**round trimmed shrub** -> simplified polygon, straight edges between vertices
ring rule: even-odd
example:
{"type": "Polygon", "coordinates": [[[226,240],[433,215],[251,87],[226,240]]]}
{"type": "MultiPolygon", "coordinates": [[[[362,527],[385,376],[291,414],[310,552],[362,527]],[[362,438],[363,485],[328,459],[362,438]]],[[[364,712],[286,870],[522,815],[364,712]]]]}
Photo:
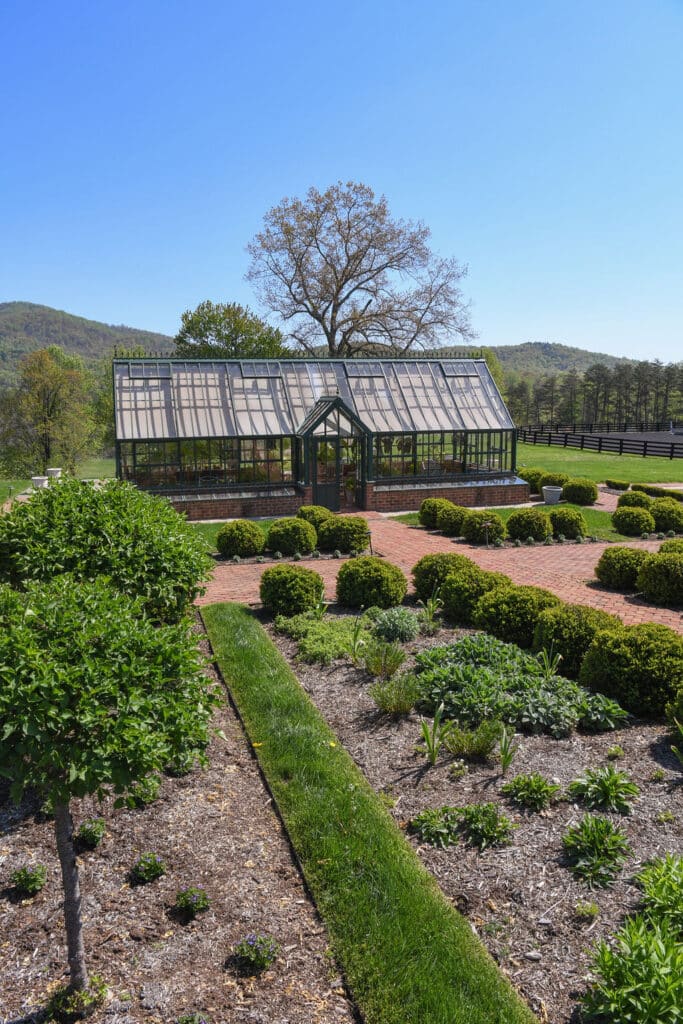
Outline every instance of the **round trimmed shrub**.
{"type": "Polygon", "coordinates": [[[513,540],[526,540],[531,537],[536,541],[542,542],[551,534],[552,530],[550,519],[543,510],[531,508],[523,508],[517,510],[510,515],[507,522],[507,528],[508,536],[513,540]]]}
{"type": "Polygon", "coordinates": [[[549,516],[553,534],[556,536],[562,535],[566,539],[574,539],[585,536],[587,532],[587,524],[584,516],[578,509],[558,506],[559,507],[551,507],[548,514],[549,516]]]}
{"type": "Polygon", "coordinates": [[[517,475],[529,484],[530,494],[540,494],[541,478],[547,473],[543,468],[529,467],[518,471],[517,475]]]}
{"type": "Polygon", "coordinates": [[[296,513],[296,517],[304,520],[312,524],[317,533],[322,523],[334,518],[334,513],[322,506],[316,505],[301,506],[296,513]]]}
{"type": "Polygon", "coordinates": [[[511,578],[501,573],[485,571],[471,562],[469,566],[447,576],[442,585],[440,594],[443,605],[444,616],[452,622],[459,625],[468,626],[472,624],[473,609],[481,596],[498,587],[512,585],[511,578]]]}
{"type": "Polygon", "coordinates": [[[683,638],[670,628],[659,624],[649,623],[598,632],[584,658],[579,675],[580,684],[614,699],[633,714],[650,717],[662,715],[668,702],[674,698],[676,685],[683,677],[683,638]]]}
{"type": "Polygon", "coordinates": [[[467,512],[467,508],[450,503],[448,507],[439,508],[437,516],[436,527],[446,536],[458,537],[461,535],[463,520],[467,512]]]}
{"type": "Polygon", "coordinates": [[[676,538],[664,541],[661,545],[658,553],[683,553],[683,538],[676,538]]]}
{"type": "Polygon", "coordinates": [[[663,532],[673,531],[677,533],[683,533],[683,504],[671,498],[658,498],[653,501],[649,510],[654,520],[656,530],[663,532]]]}
{"type": "Polygon", "coordinates": [[[672,552],[663,554],[659,552],[648,557],[642,563],[637,580],[637,590],[642,592],[646,600],[653,604],[668,607],[678,607],[683,605],[683,554],[672,552]]]}
{"type": "Polygon", "coordinates": [[[274,616],[281,615],[289,617],[311,610],[315,607],[324,591],[324,584],[321,576],[313,570],[293,565],[280,565],[267,568],[262,575],[260,585],[260,596],[263,606],[274,616]]]}
{"type": "Polygon", "coordinates": [[[652,498],[640,491],[628,491],[627,493],[621,494],[617,500],[617,508],[628,507],[636,507],[650,509],[653,502],[652,498]]]}
{"type": "Polygon", "coordinates": [[[570,479],[569,475],[565,473],[560,473],[544,472],[541,477],[539,484],[540,484],[540,489],[539,493],[542,493],[542,488],[545,486],[554,486],[563,487],[570,479]]]}
{"type": "Polygon", "coordinates": [[[216,536],[216,546],[220,554],[225,557],[232,557],[236,555],[240,557],[250,557],[260,554],[265,546],[265,537],[258,525],[248,520],[236,520],[223,525],[216,536]]]}
{"type": "Polygon", "coordinates": [[[404,600],[407,589],[407,579],[398,567],[375,556],[362,556],[344,563],[340,568],[337,579],[337,600],[340,605],[351,608],[364,608],[375,606],[385,609],[398,605],[404,600]]]}
{"type": "Polygon", "coordinates": [[[560,600],[547,590],[531,586],[520,586],[510,585],[496,588],[481,596],[475,605],[472,617],[473,625],[506,642],[512,642],[523,648],[528,648],[532,646],[537,619],[544,609],[560,605],[560,600]]]}
{"type": "Polygon", "coordinates": [[[292,555],[296,552],[303,553],[309,553],[316,547],[317,541],[316,530],[312,524],[303,519],[295,517],[286,517],[277,520],[272,524],[268,532],[267,547],[272,552],[279,551],[284,555],[292,555]]]}
{"type": "Polygon", "coordinates": [[[606,548],[595,567],[595,574],[601,583],[611,589],[623,592],[630,592],[635,591],[638,574],[643,563],[649,556],[648,552],[641,549],[619,546],[606,548]]]}
{"type": "Polygon", "coordinates": [[[465,513],[462,524],[462,535],[470,544],[479,544],[486,543],[486,538],[490,544],[498,539],[503,539],[505,535],[505,524],[497,513],[484,510],[471,510],[465,513]]]}
{"type": "Polygon", "coordinates": [[[626,536],[638,536],[651,533],[655,530],[655,522],[653,517],[646,508],[623,506],[616,509],[611,517],[612,523],[616,531],[626,536]]]}
{"type": "Polygon", "coordinates": [[[366,521],[363,517],[335,515],[330,519],[325,521],[321,524],[318,536],[318,543],[321,550],[328,552],[338,551],[342,553],[361,552],[368,547],[370,540],[370,532],[366,521]]]}
{"type": "Polygon", "coordinates": [[[559,674],[572,678],[577,678],[584,657],[598,631],[619,628],[622,624],[618,617],[588,606],[576,604],[562,604],[556,607],[547,608],[540,613],[534,632],[533,648],[537,651],[546,650],[550,656],[560,655],[562,659],[558,670],[559,674]]]}
{"type": "Polygon", "coordinates": [[[447,499],[439,498],[425,498],[422,503],[418,515],[419,521],[421,525],[428,529],[436,529],[438,513],[443,508],[449,507],[454,504],[447,499]]]}
{"type": "Polygon", "coordinates": [[[561,499],[574,504],[585,506],[592,505],[597,501],[598,493],[598,488],[594,481],[587,478],[570,478],[563,487],[561,499]]]}
{"type": "Polygon", "coordinates": [[[415,591],[419,599],[426,601],[431,598],[435,590],[440,589],[447,577],[452,573],[456,573],[463,569],[474,567],[474,563],[467,556],[456,553],[437,553],[423,556],[413,567],[411,572],[415,591]]]}

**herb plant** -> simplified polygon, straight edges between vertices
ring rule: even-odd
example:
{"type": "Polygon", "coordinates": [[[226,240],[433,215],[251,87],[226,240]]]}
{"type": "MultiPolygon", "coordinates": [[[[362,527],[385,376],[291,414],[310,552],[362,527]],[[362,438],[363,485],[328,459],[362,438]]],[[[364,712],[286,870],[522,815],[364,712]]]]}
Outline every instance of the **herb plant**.
{"type": "Polygon", "coordinates": [[[176,895],[174,905],[176,910],[192,920],[196,915],[209,909],[210,905],[210,900],[204,889],[196,887],[190,887],[180,891],[176,895]]]}
{"type": "Polygon", "coordinates": [[[367,671],[372,675],[382,680],[390,679],[407,659],[405,653],[398,644],[375,640],[374,642],[368,644],[363,659],[363,663],[367,671]]]}
{"type": "Polygon", "coordinates": [[[251,976],[261,973],[274,963],[279,953],[280,948],[273,938],[267,935],[251,933],[234,945],[232,951],[235,965],[240,973],[246,976],[251,976]]]}
{"type": "Polygon", "coordinates": [[[10,882],[20,894],[28,897],[33,896],[42,890],[45,885],[47,877],[47,871],[45,866],[41,864],[37,864],[33,866],[24,866],[12,872],[10,876],[10,882]]]}
{"type": "Polygon", "coordinates": [[[639,787],[631,781],[625,773],[616,769],[610,764],[596,769],[588,769],[582,777],[570,783],[568,791],[571,798],[581,800],[588,808],[611,811],[623,814],[629,814],[631,810],[631,799],[639,796],[639,787]]]}
{"type": "Polygon", "coordinates": [[[668,853],[662,858],[658,858],[647,864],[635,878],[643,890],[643,903],[644,913],[655,922],[666,922],[678,938],[678,941],[683,942],[683,856],[668,853]]]}
{"type": "Polygon", "coordinates": [[[166,873],[166,864],[160,856],[151,852],[145,852],[134,864],[130,872],[130,877],[133,884],[138,885],[146,884],[157,879],[166,873]]]}
{"type": "Polygon", "coordinates": [[[509,819],[502,813],[498,804],[491,802],[486,803],[474,803],[458,809],[462,831],[469,842],[482,850],[490,846],[507,844],[510,840],[514,826],[509,819]]]}
{"type": "Polygon", "coordinates": [[[396,675],[387,680],[373,684],[368,691],[370,696],[380,711],[390,715],[408,715],[413,708],[419,693],[419,688],[414,675],[406,673],[401,675],[396,675]]]}
{"type": "Polygon", "coordinates": [[[557,796],[561,789],[559,785],[551,783],[541,775],[537,773],[519,775],[501,787],[501,792],[519,807],[534,811],[540,811],[546,809],[557,796]]]}
{"type": "Polygon", "coordinates": [[[471,761],[485,761],[490,760],[503,728],[502,724],[495,720],[484,720],[474,729],[463,728],[455,722],[444,740],[447,749],[452,755],[471,761]]]}
{"type": "Polygon", "coordinates": [[[431,724],[425,720],[421,719],[421,728],[423,743],[423,747],[419,748],[425,755],[432,766],[436,763],[440,750],[453,728],[453,723],[442,721],[444,708],[442,703],[436,710],[431,724]]]}
{"type": "Polygon", "coordinates": [[[76,835],[76,838],[80,845],[88,849],[95,849],[103,839],[106,830],[104,818],[92,818],[84,821],[80,826],[76,835]]]}
{"type": "Polygon", "coordinates": [[[564,849],[572,872],[590,886],[606,886],[612,881],[625,861],[630,849],[627,838],[623,832],[608,819],[590,814],[586,814],[578,825],[570,827],[562,838],[564,849]]]}
{"type": "Polygon", "coordinates": [[[459,840],[459,817],[457,808],[449,806],[444,806],[439,808],[427,809],[416,815],[409,824],[409,831],[416,836],[420,841],[439,848],[444,848],[456,844],[459,840]]]}

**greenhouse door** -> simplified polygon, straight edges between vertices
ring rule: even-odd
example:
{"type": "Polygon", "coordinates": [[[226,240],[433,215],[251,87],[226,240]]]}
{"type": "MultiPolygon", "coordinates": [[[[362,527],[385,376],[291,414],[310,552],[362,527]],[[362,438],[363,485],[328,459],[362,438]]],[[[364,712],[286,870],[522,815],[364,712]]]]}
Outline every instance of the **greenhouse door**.
{"type": "Polygon", "coordinates": [[[339,438],[328,436],[324,438],[316,438],[312,439],[313,459],[313,503],[325,507],[332,511],[339,511],[340,505],[340,465],[339,438]]]}

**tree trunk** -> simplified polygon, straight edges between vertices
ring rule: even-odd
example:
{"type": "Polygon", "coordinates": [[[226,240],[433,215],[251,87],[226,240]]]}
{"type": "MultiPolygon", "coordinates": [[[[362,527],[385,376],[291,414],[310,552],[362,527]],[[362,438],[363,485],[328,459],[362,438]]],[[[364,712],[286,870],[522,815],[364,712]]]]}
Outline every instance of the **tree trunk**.
{"type": "Polygon", "coordinates": [[[56,840],[62,875],[64,895],[64,914],[70,975],[70,988],[74,991],[88,989],[89,979],[85,959],[82,930],[80,884],[73,837],[73,823],[69,805],[56,803],[54,808],[56,840]]]}

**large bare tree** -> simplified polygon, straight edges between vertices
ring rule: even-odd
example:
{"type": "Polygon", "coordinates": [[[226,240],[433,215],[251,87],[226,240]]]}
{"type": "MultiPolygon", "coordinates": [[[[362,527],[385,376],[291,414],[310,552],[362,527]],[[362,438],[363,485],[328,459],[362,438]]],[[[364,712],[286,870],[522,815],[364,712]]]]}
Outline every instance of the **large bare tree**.
{"type": "Polygon", "coordinates": [[[375,350],[377,345],[387,346],[396,354],[452,340],[453,334],[468,342],[473,337],[468,308],[458,287],[467,270],[454,259],[438,258],[429,248],[430,231],[425,225],[391,218],[385,197],[376,198],[372,190],[362,183],[338,183],[321,192],[311,187],[305,199],[285,198],[265,215],[263,228],[248,246],[252,261],[247,275],[265,306],[283,318],[293,339],[309,353],[326,343],[329,356],[346,357],[375,350]]]}

